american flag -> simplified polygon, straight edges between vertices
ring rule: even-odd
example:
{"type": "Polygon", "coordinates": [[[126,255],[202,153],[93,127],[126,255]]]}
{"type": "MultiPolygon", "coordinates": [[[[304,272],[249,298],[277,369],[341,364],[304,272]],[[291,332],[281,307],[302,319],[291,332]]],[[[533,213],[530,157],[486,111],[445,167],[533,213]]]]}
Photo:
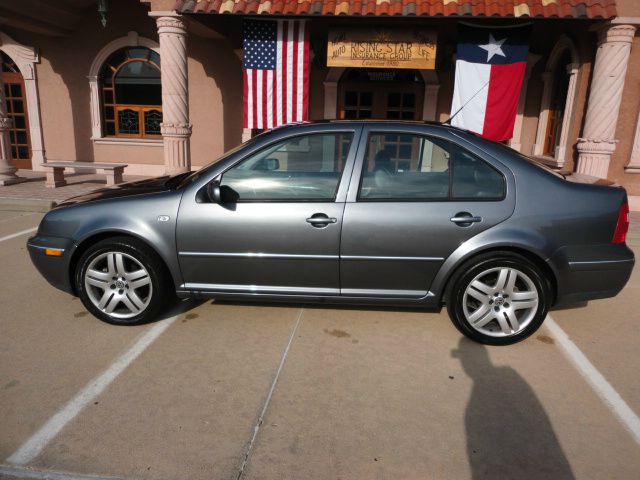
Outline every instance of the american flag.
{"type": "Polygon", "coordinates": [[[244,91],[243,114],[243,128],[265,129],[272,128],[288,123],[308,120],[309,35],[305,20],[244,20],[243,25],[244,44],[243,63],[244,91]]]}

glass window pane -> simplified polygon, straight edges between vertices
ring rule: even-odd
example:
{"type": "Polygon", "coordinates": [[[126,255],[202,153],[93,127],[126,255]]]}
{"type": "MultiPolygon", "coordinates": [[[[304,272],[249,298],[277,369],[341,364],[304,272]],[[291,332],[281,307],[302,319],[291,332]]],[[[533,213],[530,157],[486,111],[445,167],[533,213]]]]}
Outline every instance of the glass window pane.
{"type": "Polygon", "coordinates": [[[146,48],[129,48],[127,53],[128,53],[129,58],[136,58],[147,59],[149,55],[150,50],[146,48]]]}
{"type": "Polygon", "coordinates": [[[500,199],[504,197],[505,191],[505,184],[503,176],[484,161],[456,146],[452,151],[453,177],[452,184],[453,190],[452,194],[453,198],[460,199],[464,198],[487,199],[500,199]]]}
{"type": "Polygon", "coordinates": [[[415,115],[414,111],[410,110],[408,110],[402,112],[402,119],[405,120],[413,120],[415,115]]]}
{"type": "Polygon", "coordinates": [[[15,143],[20,144],[26,144],[28,143],[26,131],[17,131],[15,135],[15,143]]]}
{"type": "Polygon", "coordinates": [[[28,159],[29,157],[29,152],[28,147],[24,146],[20,146],[19,148],[18,146],[18,158],[21,159],[28,159]]]}
{"type": "Polygon", "coordinates": [[[405,93],[403,96],[403,105],[404,107],[413,108],[415,105],[415,94],[413,93],[405,93]]]}
{"type": "Polygon", "coordinates": [[[112,104],[114,103],[113,96],[113,91],[108,89],[105,89],[104,92],[104,103],[108,104],[112,104]]]}
{"type": "Polygon", "coordinates": [[[11,149],[12,153],[12,158],[15,159],[19,158],[17,154],[17,147],[13,146],[12,147],[11,149]]]}
{"type": "Polygon", "coordinates": [[[117,112],[118,120],[118,128],[120,133],[125,134],[139,134],[139,116],[137,111],[130,109],[125,109],[117,112]]]}
{"type": "Polygon", "coordinates": [[[400,93],[389,93],[388,98],[388,107],[400,107],[400,103],[401,95],[400,93]]]}
{"type": "Polygon", "coordinates": [[[22,86],[19,84],[10,84],[10,88],[11,96],[16,97],[22,97],[22,86]]]}
{"type": "Polygon", "coordinates": [[[360,110],[359,113],[359,117],[357,118],[363,119],[367,119],[372,118],[372,114],[371,110],[360,110]]]}
{"type": "Polygon", "coordinates": [[[300,136],[282,141],[270,146],[251,156],[225,172],[222,179],[222,185],[228,187],[235,192],[239,201],[310,201],[332,201],[335,197],[344,165],[343,160],[351,144],[352,133],[327,133],[300,136]]]}
{"type": "Polygon", "coordinates": [[[5,96],[10,96],[10,92],[9,85],[7,84],[5,84],[4,87],[5,92],[5,96]]]}
{"type": "Polygon", "coordinates": [[[345,94],[345,106],[357,106],[357,102],[358,98],[357,92],[353,91],[347,91],[345,94]]]}
{"type": "Polygon", "coordinates": [[[115,135],[115,123],[113,122],[105,122],[105,135],[110,136],[115,135]]]}
{"type": "Polygon", "coordinates": [[[344,115],[345,113],[345,119],[357,119],[357,111],[355,110],[345,110],[344,115]]]}
{"type": "Polygon", "coordinates": [[[109,105],[109,107],[105,107],[104,111],[105,117],[105,119],[109,120],[113,120],[114,118],[114,107],[110,107],[109,105]]]}
{"type": "Polygon", "coordinates": [[[387,114],[387,119],[393,120],[394,119],[400,119],[400,112],[398,111],[388,111],[387,114]]]}
{"type": "Polygon", "coordinates": [[[14,127],[18,129],[22,129],[26,128],[25,116],[18,115],[13,117],[14,121],[14,127]]]}
{"type": "Polygon", "coordinates": [[[360,92],[360,106],[370,107],[372,105],[373,101],[373,96],[372,92],[360,92]]]}
{"type": "Polygon", "coordinates": [[[144,112],[144,131],[146,135],[160,135],[160,124],[162,121],[162,112],[159,110],[149,110],[144,112]]]}
{"type": "Polygon", "coordinates": [[[24,105],[22,100],[13,100],[12,103],[12,111],[15,113],[24,113],[24,105]]]}
{"type": "Polygon", "coordinates": [[[372,134],[369,140],[358,198],[365,201],[380,200],[419,201],[434,199],[445,199],[449,197],[448,142],[419,135],[404,135],[372,134]],[[439,168],[433,168],[433,161],[439,161],[439,168]]]}
{"type": "Polygon", "coordinates": [[[12,130],[10,132],[10,142],[13,144],[17,143],[16,142],[16,132],[12,130]]]}

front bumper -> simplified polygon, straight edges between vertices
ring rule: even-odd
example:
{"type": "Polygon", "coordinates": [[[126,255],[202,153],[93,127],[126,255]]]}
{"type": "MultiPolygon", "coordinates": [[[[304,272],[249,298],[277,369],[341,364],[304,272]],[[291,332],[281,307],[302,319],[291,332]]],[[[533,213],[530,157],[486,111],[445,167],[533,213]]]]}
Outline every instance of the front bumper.
{"type": "Polygon", "coordinates": [[[49,236],[39,236],[37,235],[28,239],[27,246],[32,262],[41,274],[52,286],[69,293],[74,294],[71,278],[73,274],[70,270],[71,260],[75,247],[72,241],[66,238],[49,236]],[[62,250],[61,256],[53,256],[45,254],[46,249],[51,249],[62,250]]]}
{"type": "Polygon", "coordinates": [[[614,297],[624,288],[630,278],[635,262],[633,253],[625,244],[608,244],[594,247],[564,247],[557,251],[550,260],[557,268],[558,276],[558,284],[557,295],[554,306],[562,306],[591,300],[614,297]]]}

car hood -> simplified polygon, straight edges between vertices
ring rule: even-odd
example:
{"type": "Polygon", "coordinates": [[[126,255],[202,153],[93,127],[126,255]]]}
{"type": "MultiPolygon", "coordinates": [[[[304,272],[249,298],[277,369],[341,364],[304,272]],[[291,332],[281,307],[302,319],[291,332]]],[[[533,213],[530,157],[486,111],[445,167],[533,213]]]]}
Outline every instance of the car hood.
{"type": "Polygon", "coordinates": [[[172,186],[176,184],[172,179],[177,177],[166,176],[162,176],[121,184],[113,187],[97,189],[91,192],[70,198],[58,204],[56,208],[108,199],[160,192],[170,190],[172,186]]]}

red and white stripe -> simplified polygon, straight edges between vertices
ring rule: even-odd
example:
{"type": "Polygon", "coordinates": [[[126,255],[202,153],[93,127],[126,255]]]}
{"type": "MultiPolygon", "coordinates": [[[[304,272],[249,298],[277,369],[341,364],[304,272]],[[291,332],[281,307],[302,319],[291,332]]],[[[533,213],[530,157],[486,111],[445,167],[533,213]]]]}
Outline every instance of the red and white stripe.
{"type": "Polygon", "coordinates": [[[521,88],[526,66],[525,62],[500,65],[483,64],[456,60],[455,83],[451,113],[456,115],[451,121],[452,125],[475,132],[486,138],[498,141],[503,141],[512,138],[521,88]]]}
{"type": "Polygon", "coordinates": [[[250,69],[243,70],[244,78],[244,101],[243,124],[244,128],[257,129],[268,129],[289,123],[308,120],[309,35],[306,21],[294,20],[277,20],[277,58],[275,70],[250,69]]]}

